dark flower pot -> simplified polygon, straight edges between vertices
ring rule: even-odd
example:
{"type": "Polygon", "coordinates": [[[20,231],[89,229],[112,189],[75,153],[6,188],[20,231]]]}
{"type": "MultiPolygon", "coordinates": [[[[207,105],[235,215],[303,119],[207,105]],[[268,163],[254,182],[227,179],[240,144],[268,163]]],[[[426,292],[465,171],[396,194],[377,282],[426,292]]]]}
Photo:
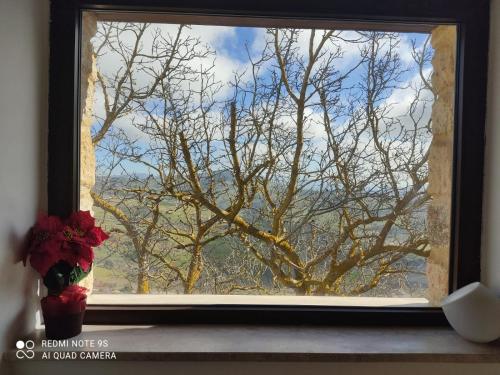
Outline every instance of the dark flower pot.
{"type": "Polygon", "coordinates": [[[46,296],[41,302],[41,304],[44,321],[46,337],[48,339],[58,339],[56,340],[71,338],[81,333],[86,304],[86,298],[76,302],[72,301],[71,303],[59,303],[57,299],[49,300],[46,296]]]}
{"type": "Polygon", "coordinates": [[[55,339],[57,340],[70,338],[75,336],[81,333],[82,329],[83,320],[85,311],[79,313],[57,316],[46,316],[44,312],[45,335],[47,339],[55,339]]]}

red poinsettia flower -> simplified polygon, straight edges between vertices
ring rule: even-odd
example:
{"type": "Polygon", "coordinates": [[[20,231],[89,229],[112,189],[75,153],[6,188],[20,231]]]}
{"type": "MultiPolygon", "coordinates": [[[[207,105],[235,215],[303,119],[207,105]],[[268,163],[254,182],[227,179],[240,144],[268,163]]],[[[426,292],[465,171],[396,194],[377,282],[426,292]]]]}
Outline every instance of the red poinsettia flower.
{"type": "Polygon", "coordinates": [[[64,225],[62,221],[59,217],[55,216],[51,216],[40,214],[37,219],[36,225],[32,228],[35,235],[40,235],[45,233],[51,235],[49,234],[54,234],[60,231],[64,225]]]}
{"type": "Polygon", "coordinates": [[[30,263],[32,267],[44,277],[48,270],[56,263],[61,260],[61,252],[62,242],[55,238],[50,238],[38,244],[30,253],[30,263]]]}
{"type": "Polygon", "coordinates": [[[45,316],[55,317],[63,315],[82,313],[86,306],[86,295],[87,289],[76,285],[71,285],[66,288],[58,295],[51,295],[44,297],[41,301],[43,311],[45,316]]]}
{"type": "Polygon", "coordinates": [[[86,237],[87,241],[90,246],[98,246],[104,241],[109,238],[109,235],[103,231],[100,227],[95,227],[93,228],[87,232],[87,236],[86,237]]]}
{"type": "Polygon", "coordinates": [[[93,261],[94,257],[94,253],[92,248],[85,241],[76,238],[71,241],[65,242],[62,247],[61,254],[61,259],[73,266],[79,266],[86,272],[88,271],[93,261]]]}
{"type": "Polygon", "coordinates": [[[67,224],[76,230],[80,231],[83,233],[85,233],[94,227],[95,227],[95,220],[90,213],[90,211],[76,211],[78,212],[73,212],[67,220],[67,224]]]}
{"type": "Polygon", "coordinates": [[[67,224],[75,230],[77,236],[85,240],[89,246],[98,246],[105,240],[110,237],[99,227],[95,227],[95,219],[91,215],[89,211],[79,211],[72,214],[67,221],[67,224]]]}
{"type": "Polygon", "coordinates": [[[62,221],[58,217],[54,216],[49,216],[40,214],[38,218],[36,223],[31,230],[28,248],[23,260],[25,265],[28,253],[34,250],[46,241],[52,240],[60,232],[64,225],[62,221]]]}
{"type": "Polygon", "coordinates": [[[50,267],[58,261],[60,260],[59,254],[61,245],[59,234],[64,226],[63,222],[56,216],[39,215],[36,223],[31,232],[28,246],[23,257],[23,262],[25,266],[26,264],[27,257],[30,256],[30,263],[43,277],[50,267]]]}
{"type": "Polygon", "coordinates": [[[24,258],[24,262],[26,265],[26,258],[30,256],[30,264],[44,277],[49,269],[61,260],[66,262],[73,267],[79,266],[86,272],[89,270],[94,259],[93,246],[98,246],[109,237],[101,228],[95,226],[95,220],[91,215],[89,211],[79,211],[72,214],[64,222],[55,216],[40,215],[37,222],[32,230],[30,241],[27,251],[24,258]]]}
{"type": "Polygon", "coordinates": [[[67,287],[66,287],[59,296],[62,302],[66,303],[74,301],[75,302],[79,302],[85,299],[86,299],[86,294],[88,290],[84,287],[82,287],[78,285],[71,285],[67,287]]]}

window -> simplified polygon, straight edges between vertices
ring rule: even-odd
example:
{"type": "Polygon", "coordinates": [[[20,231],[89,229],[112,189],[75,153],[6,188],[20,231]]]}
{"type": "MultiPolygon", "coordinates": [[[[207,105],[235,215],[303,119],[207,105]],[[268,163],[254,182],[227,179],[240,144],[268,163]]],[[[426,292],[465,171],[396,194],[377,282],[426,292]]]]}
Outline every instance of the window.
{"type": "MultiPolygon", "coordinates": [[[[479,243],[478,228],[466,227],[466,213],[473,221],[480,219],[480,207],[464,200],[463,193],[480,193],[480,186],[463,180],[478,173],[468,165],[477,159],[466,152],[469,146],[482,153],[477,131],[483,132],[484,109],[481,103],[463,105],[466,65],[458,64],[466,51],[463,30],[468,19],[449,16],[432,20],[415,16],[393,24],[377,13],[345,21],[340,11],[320,18],[298,9],[286,18],[268,8],[256,16],[251,12],[191,12],[189,7],[168,13],[108,6],[105,13],[88,4],[76,8],[78,59],[70,69],[76,72],[74,106],[65,110],[75,127],[55,132],[77,142],[57,152],[73,156],[67,198],[51,197],[51,209],[65,211],[77,206],[91,210],[112,236],[108,244],[97,250],[93,279],[94,299],[102,304],[156,305],[154,314],[171,314],[167,306],[181,305],[194,310],[213,305],[234,316],[252,307],[293,311],[334,311],[341,306],[352,312],[425,316],[443,319],[436,307],[449,290],[478,277],[475,264],[462,265],[466,259],[477,262],[477,255],[463,245],[479,243]],[[466,125],[467,113],[474,113],[480,124],[466,125]],[[467,146],[462,138],[469,131],[475,135],[470,140],[467,146]]],[[[63,104],[51,104],[52,123],[54,110],[63,104]]],[[[480,74],[475,83],[484,89],[480,74]]],[[[53,12],[64,12],[55,2],[53,12]]]]}

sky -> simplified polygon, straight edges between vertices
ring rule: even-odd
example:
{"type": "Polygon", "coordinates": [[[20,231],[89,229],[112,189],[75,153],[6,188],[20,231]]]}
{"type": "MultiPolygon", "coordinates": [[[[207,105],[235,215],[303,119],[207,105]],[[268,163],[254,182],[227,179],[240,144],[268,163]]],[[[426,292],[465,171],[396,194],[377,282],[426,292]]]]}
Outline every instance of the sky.
{"type": "MultiPolygon", "coordinates": [[[[266,38],[266,31],[262,28],[211,26],[192,25],[185,33],[194,38],[199,38],[201,42],[215,51],[215,62],[214,71],[216,80],[222,82],[223,86],[218,99],[223,100],[228,99],[233,94],[229,84],[235,73],[247,74],[243,76],[248,78],[249,66],[246,45],[252,56],[257,56],[264,46],[266,38]]],[[[427,36],[427,34],[405,33],[400,35],[401,39],[399,50],[402,62],[410,67],[413,61],[411,55],[411,40],[415,41],[417,46],[421,46],[427,36]]],[[[109,50],[105,50],[103,54],[98,57],[97,64],[100,71],[109,76],[114,75],[123,64],[118,55],[109,50]]],[[[354,43],[344,43],[342,46],[345,52],[342,58],[337,61],[339,71],[349,69],[359,58],[359,47],[354,43]]],[[[395,90],[387,99],[394,107],[394,112],[403,114],[408,108],[409,94],[403,90],[395,90]]],[[[141,137],[140,132],[131,125],[131,118],[127,116],[116,121],[115,126],[122,129],[132,136],[141,137]]],[[[174,36],[179,25],[167,24],[152,25],[151,30],[159,30],[163,36],[169,35],[174,36]]],[[[95,114],[99,117],[104,116],[103,103],[103,97],[100,91],[96,91],[95,100],[95,114]]],[[[298,45],[301,51],[306,55],[308,47],[308,32],[304,32],[299,38],[298,45]]],[[[415,68],[409,70],[401,78],[409,83],[418,78],[415,68]]],[[[361,79],[361,70],[357,69],[345,83],[349,85],[354,84],[361,79]]],[[[138,173],[148,173],[144,168],[126,162],[125,167],[138,173]]],[[[144,38],[144,47],[146,51],[153,40],[152,33],[144,38]]],[[[346,31],[342,34],[347,39],[356,37],[356,31],[346,31]]],[[[123,36],[123,42],[130,45],[133,38],[131,34],[123,36]]],[[[139,81],[143,79],[145,85],[149,77],[137,75],[139,81]]],[[[104,157],[104,153],[97,151],[97,159],[104,157]]],[[[209,63],[209,60],[193,62],[197,64],[209,63]]],[[[94,45],[99,45],[99,38],[93,39],[94,45]]],[[[431,67],[427,66],[427,72],[431,73],[431,67]]],[[[99,127],[97,121],[94,125],[94,129],[99,127]]]]}

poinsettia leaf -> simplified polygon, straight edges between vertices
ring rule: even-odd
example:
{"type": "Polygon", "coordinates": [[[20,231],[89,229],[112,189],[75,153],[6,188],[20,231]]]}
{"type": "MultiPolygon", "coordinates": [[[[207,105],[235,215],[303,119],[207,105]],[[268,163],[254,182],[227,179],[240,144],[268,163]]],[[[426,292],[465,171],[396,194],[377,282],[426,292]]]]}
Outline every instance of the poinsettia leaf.
{"type": "Polygon", "coordinates": [[[60,261],[50,268],[43,279],[44,285],[49,289],[49,294],[54,295],[58,295],[67,287],[72,284],[76,284],[79,282],[89,274],[91,270],[91,267],[89,267],[88,271],[84,271],[81,267],[77,266],[74,267],[64,261],[60,261]]]}
{"type": "Polygon", "coordinates": [[[75,266],[70,273],[70,284],[75,284],[79,282],[83,279],[89,274],[91,270],[91,265],[87,271],[85,271],[79,266],[75,266]]]}

